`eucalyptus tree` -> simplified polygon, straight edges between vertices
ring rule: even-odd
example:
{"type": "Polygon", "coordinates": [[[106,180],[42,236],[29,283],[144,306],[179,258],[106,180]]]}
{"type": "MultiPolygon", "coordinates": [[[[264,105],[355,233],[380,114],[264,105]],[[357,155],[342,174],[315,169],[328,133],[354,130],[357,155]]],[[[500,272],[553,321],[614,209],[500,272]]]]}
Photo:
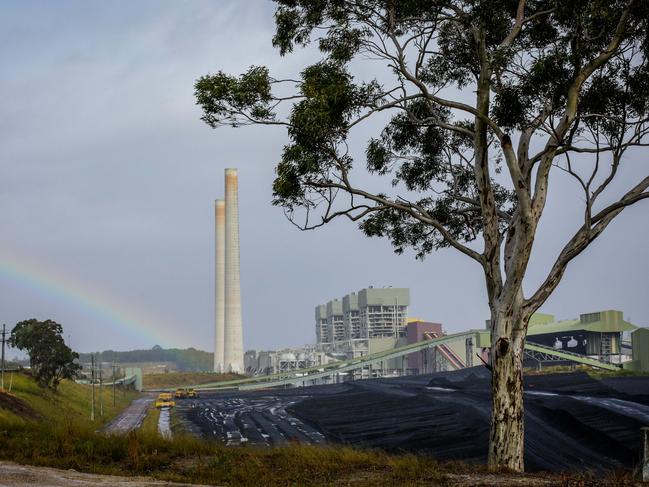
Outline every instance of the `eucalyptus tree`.
{"type": "Polygon", "coordinates": [[[266,67],[256,65],[237,77],[220,71],[200,78],[195,85],[196,98],[203,111],[202,119],[212,127],[260,124],[285,127],[288,140],[276,169],[273,204],[283,207],[289,219],[304,229],[313,229],[340,217],[356,222],[366,235],[388,237],[398,253],[410,246],[420,258],[437,249],[451,247],[476,262],[483,270],[491,316],[492,415],[488,456],[490,466],[524,470],[524,444],[522,360],[529,319],[557,287],[571,261],[588,247],[625,208],[649,196],[649,175],[617,194],[612,184],[628,156],[645,159],[648,128],[649,69],[647,65],[649,2],[616,0],[277,0],[273,43],[282,55],[314,43],[320,58],[292,79],[275,79],[266,67]],[[577,194],[584,202],[583,215],[541,284],[527,296],[522,290],[537,230],[546,203],[551,175],[560,171],[576,181],[577,194]],[[381,129],[359,150],[349,142],[358,125],[381,123],[381,129]],[[361,172],[384,177],[385,185],[378,191],[372,189],[377,178],[358,177],[361,172]],[[376,70],[370,79],[357,73],[368,65],[376,70]]]}
{"type": "Polygon", "coordinates": [[[55,390],[63,379],[75,379],[81,367],[77,362],[79,355],[68,347],[65,343],[62,335],[63,331],[62,326],[53,320],[40,321],[35,319],[20,321],[12,330],[9,340],[10,345],[19,350],[27,352],[29,356],[31,372],[41,386],[51,388],[55,390]]]}

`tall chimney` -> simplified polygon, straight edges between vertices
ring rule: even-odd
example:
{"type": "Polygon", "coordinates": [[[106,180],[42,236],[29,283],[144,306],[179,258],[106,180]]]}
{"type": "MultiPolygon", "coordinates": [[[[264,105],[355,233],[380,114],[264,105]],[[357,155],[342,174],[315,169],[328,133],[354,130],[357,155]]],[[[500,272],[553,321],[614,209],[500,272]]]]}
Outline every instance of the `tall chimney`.
{"type": "Polygon", "coordinates": [[[224,360],[224,325],[225,321],[224,306],[225,296],[224,292],[225,274],[225,200],[219,199],[215,201],[215,336],[214,359],[214,372],[220,373],[225,371],[224,360]]]}
{"type": "Polygon", "coordinates": [[[225,172],[225,300],[224,358],[225,371],[243,373],[244,369],[240,286],[240,259],[239,236],[238,207],[238,178],[236,169],[228,168],[225,172]]]}

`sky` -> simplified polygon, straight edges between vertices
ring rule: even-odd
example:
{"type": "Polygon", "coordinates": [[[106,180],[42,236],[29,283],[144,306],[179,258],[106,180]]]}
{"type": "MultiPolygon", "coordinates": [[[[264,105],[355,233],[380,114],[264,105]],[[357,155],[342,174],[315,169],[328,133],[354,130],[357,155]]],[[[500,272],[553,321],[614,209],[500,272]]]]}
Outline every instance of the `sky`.
{"type": "MultiPolygon", "coordinates": [[[[271,202],[274,168],[288,139],[281,127],[209,128],[202,121],[192,93],[196,78],[220,70],[236,74],[253,65],[267,65],[275,77],[294,76],[318,57],[309,49],[282,58],[272,46],[274,5],[265,0],[58,1],[0,1],[0,265],[0,321],[10,328],[25,318],[53,319],[61,324],[73,348],[80,351],[123,350],[155,346],[213,349],[214,269],[214,200],[223,196],[224,167],[239,169],[242,302],[245,349],[274,349],[314,342],[314,306],[370,285],[411,288],[411,316],[442,323],[448,332],[483,326],[489,313],[482,273],[474,262],[452,250],[440,251],[418,262],[411,251],[395,256],[388,241],[364,237],[352,222],[338,221],[316,231],[299,232],[271,202]]],[[[627,209],[587,251],[572,262],[564,279],[542,310],[565,320],[596,310],[619,309],[634,323],[649,326],[649,202],[627,209]]],[[[526,285],[529,291],[541,282],[558,252],[579,223],[583,203],[575,185],[565,174],[552,176],[549,202],[539,232],[526,285]]],[[[614,188],[620,192],[647,173],[647,151],[630,154],[614,188]]],[[[361,155],[366,137],[378,134],[381,125],[370,124],[352,135],[352,152],[361,155]]],[[[359,74],[371,74],[377,65],[357,65],[359,74]]],[[[362,159],[358,179],[363,182],[362,159]]]]}

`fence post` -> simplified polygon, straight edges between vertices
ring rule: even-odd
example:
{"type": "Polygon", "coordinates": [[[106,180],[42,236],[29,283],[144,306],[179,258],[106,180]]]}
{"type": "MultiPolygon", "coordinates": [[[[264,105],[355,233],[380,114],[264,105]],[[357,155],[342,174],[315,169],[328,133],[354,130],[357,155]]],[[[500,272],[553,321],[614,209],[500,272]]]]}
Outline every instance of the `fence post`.
{"type": "Polygon", "coordinates": [[[642,445],[643,450],[642,454],[643,460],[642,462],[641,477],[643,481],[649,481],[649,427],[641,427],[642,445]]]}

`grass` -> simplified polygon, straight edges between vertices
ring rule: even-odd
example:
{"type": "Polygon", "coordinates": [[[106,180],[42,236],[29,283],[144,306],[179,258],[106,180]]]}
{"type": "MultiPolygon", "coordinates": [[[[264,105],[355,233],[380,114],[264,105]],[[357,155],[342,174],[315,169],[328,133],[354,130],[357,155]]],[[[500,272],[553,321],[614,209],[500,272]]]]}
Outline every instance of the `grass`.
{"type": "Polygon", "coordinates": [[[169,372],[167,373],[145,374],[143,378],[143,383],[145,388],[156,389],[180,387],[184,387],[214,382],[240,379],[242,376],[235,374],[221,374],[210,372],[169,372]]]}
{"type": "Polygon", "coordinates": [[[160,414],[160,410],[151,405],[148,410],[144,420],[140,429],[143,434],[147,436],[158,435],[158,422],[160,414]]]}
{"type": "Polygon", "coordinates": [[[219,443],[202,441],[192,437],[181,436],[166,441],[147,429],[124,436],[98,434],[92,429],[64,421],[58,424],[44,422],[30,428],[14,426],[0,431],[0,458],[26,464],[39,465],[94,473],[124,475],[145,475],[161,480],[227,486],[291,486],[324,485],[331,486],[456,485],[535,485],[535,481],[551,479],[556,481],[553,485],[576,486],[615,485],[634,485],[630,473],[626,472],[597,477],[587,474],[556,475],[552,474],[517,475],[513,474],[489,474],[484,467],[459,463],[440,463],[428,457],[409,454],[393,455],[380,451],[361,450],[342,446],[318,447],[297,444],[273,448],[241,447],[226,447],[219,443]]]}
{"type": "MultiPolygon", "coordinates": [[[[95,394],[96,418],[95,422],[90,423],[91,397],[92,393],[90,385],[83,385],[67,380],[62,381],[57,391],[41,388],[28,373],[20,372],[13,375],[12,389],[10,394],[0,393],[5,400],[16,398],[30,409],[39,419],[47,421],[59,421],[64,418],[82,423],[87,422],[97,428],[111,419],[137,396],[137,392],[118,388],[115,395],[116,403],[113,407],[113,390],[109,387],[102,387],[101,396],[99,387],[95,386],[95,394]],[[103,416],[100,416],[100,403],[103,398],[103,416]]],[[[4,402],[0,401],[0,422],[7,423],[33,423],[35,419],[15,409],[11,410],[1,406],[4,402]]]]}
{"type": "Polygon", "coordinates": [[[540,371],[535,368],[524,368],[524,375],[543,375],[559,373],[584,372],[595,379],[615,377],[638,376],[645,376],[649,375],[649,372],[635,371],[624,369],[613,371],[600,369],[585,365],[556,365],[552,366],[544,366],[540,371]]]}
{"type": "Polygon", "coordinates": [[[163,480],[238,486],[279,485],[330,485],[341,479],[356,478],[355,485],[394,485],[404,480],[429,482],[441,479],[441,473],[434,461],[414,456],[392,456],[376,452],[365,452],[343,447],[321,448],[295,445],[279,448],[232,448],[188,437],[179,437],[169,441],[149,432],[142,431],[124,436],[96,434],[92,429],[79,427],[68,421],[60,424],[42,423],[36,428],[15,427],[2,431],[1,458],[22,463],[97,473],[127,475],[148,475],[163,480]],[[371,482],[363,482],[363,478],[372,478],[371,482]]]}

